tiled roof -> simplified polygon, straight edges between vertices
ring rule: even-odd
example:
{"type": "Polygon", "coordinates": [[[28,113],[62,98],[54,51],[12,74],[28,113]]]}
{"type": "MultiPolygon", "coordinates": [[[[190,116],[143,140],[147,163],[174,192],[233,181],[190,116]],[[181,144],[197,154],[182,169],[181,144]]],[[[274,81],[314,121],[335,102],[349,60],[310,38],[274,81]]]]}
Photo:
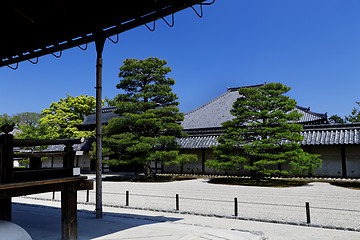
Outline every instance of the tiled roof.
{"type": "MultiPolygon", "coordinates": [[[[202,106],[184,115],[184,119],[181,125],[185,130],[191,129],[210,128],[221,128],[223,122],[233,119],[235,117],[229,112],[232,108],[233,104],[239,96],[238,89],[240,88],[229,88],[225,93],[202,106]]],[[[296,110],[303,115],[298,123],[306,124],[323,123],[327,123],[327,117],[326,113],[324,114],[312,112],[309,108],[299,107],[301,106],[296,106],[296,110]]],[[[102,108],[102,124],[106,124],[113,118],[119,117],[119,115],[112,112],[117,109],[115,107],[102,108]]],[[[88,130],[95,128],[96,120],[96,115],[94,114],[86,117],[83,123],[76,126],[80,129],[88,130]]],[[[252,86],[246,86],[253,88],[263,86],[261,85],[254,85],[252,86]]]]}
{"type": "MultiPolygon", "coordinates": [[[[92,147],[92,143],[95,141],[95,137],[90,137],[92,138],[88,138],[82,143],[78,144],[74,144],[73,146],[73,150],[76,151],[86,151],[86,152],[90,151],[92,147]]],[[[65,145],[61,144],[59,145],[49,145],[47,149],[43,150],[43,152],[51,152],[64,151],[65,147],[65,145]]]]}
{"type": "MultiPolygon", "coordinates": [[[[202,106],[184,115],[184,120],[180,125],[185,129],[212,128],[221,127],[223,122],[233,119],[235,117],[229,112],[232,108],[233,104],[239,96],[238,89],[240,88],[229,88],[227,92],[209,102],[202,106]]],[[[315,122],[323,123],[327,122],[327,115],[319,113],[312,112],[309,108],[304,108],[296,105],[296,110],[303,114],[299,122],[303,124],[311,124],[315,122]]],[[[258,87],[262,85],[256,85],[254,86],[248,86],[251,87],[258,87]]]]}
{"type": "Polygon", "coordinates": [[[177,139],[177,143],[179,144],[182,149],[201,149],[210,148],[210,146],[217,146],[218,144],[217,137],[219,136],[192,136],[194,137],[182,138],[177,139]]]}
{"type": "MultiPolygon", "coordinates": [[[[304,138],[300,145],[341,145],[360,144],[360,123],[356,123],[352,124],[325,124],[321,125],[305,126],[301,134],[304,138]]],[[[189,132],[189,137],[177,139],[179,145],[184,149],[203,149],[218,145],[217,138],[220,134],[219,133],[207,134],[201,135],[200,130],[193,135],[189,132]]]]}
{"type": "MultiPolygon", "coordinates": [[[[106,108],[102,108],[101,121],[102,124],[108,124],[109,121],[113,118],[118,118],[119,116],[119,115],[112,112],[116,110],[116,107],[108,107],[106,108]]],[[[93,115],[86,116],[82,124],[79,124],[75,126],[80,130],[84,129],[85,130],[94,129],[96,125],[96,114],[91,114],[93,115]]]]}
{"type": "Polygon", "coordinates": [[[302,134],[304,138],[301,145],[332,145],[355,144],[360,144],[360,124],[333,124],[327,126],[321,125],[310,128],[304,128],[302,134]]]}

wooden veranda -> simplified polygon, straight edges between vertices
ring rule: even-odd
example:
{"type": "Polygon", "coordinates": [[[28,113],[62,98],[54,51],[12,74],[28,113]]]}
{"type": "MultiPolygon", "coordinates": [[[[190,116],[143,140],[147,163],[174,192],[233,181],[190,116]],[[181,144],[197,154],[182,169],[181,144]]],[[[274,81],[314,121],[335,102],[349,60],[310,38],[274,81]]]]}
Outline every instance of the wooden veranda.
{"type": "Polygon", "coordinates": [[[5,133],[0,136],[0,219],[3,220],[11,221],[12,197],[48,192],[61,191],[61,217],[62,239],[77,239],[77,190],[89,190],[93,189],[93,181],[89,180],[84,176],[80,176],[80,171],[74,167],[75,153],[72,146],[81,142],[81,139],[51,140],[27,140],[15,139],[9,132],[12,130],[10,125],[4,125],[1,130],[5,133]],[[18,154],[14,152],[14,147],[23,147],[49,145],[57,145],[62,143],[66,146],[63,152],[34,153],[28,152],[18,154]],[[63,168],[53,168],[41,169],[41,157],[52,155],[63,155],[63,168]],[[14,156],[30,158],[30,168],[13,168],[13,164],[14,156]]]}
{"type": "MultiPolygon", "coordinates": [[[[36,64],[41,56],[51,54],[59,59],[63,50],[95,42],[97,54],[96,65],[96,159],[96,217],[102,218],[102,172],[101,120],[102,88],[102,53],[105,41],[110,37],[140,26],[144,25],[151,31],[155,31],[155,21],[162,18],[171,28],[175,22],[169,23],[163,17],[171,15],[174,20],[174,13],[187,8],[192,8],[198,16],[202,17],[203,5],[211,5],[216,0],[142,0],[120,1],[105,0],[99,1],[70,1],[66,0],[28,1],[22,0],[18,1],[6,1],[0,9],[0,29],[4,37],[0,38],[0,67],[7,66],[14,70],[18,68],[20,62],[27,61],[36,64]],[[153,23],[151,29],[147,24],[153,23]],[[199,5],[197,10],[192,6],[199,5]]],[[[71,180],[62,175],[63,182],[56,182],[52,179],[42,180],[44,186],[40,186],[37,181],[26,179],[34,174],[27,175],[25,182],[16,182],[16,176],[24,175],[26,172],[16,173],[12,171],[12,147],[21,143],[16,140],[12,144],[2,144],[9,149],[2,151],[0,178],[1,203],[0,218],[5,219],[11,219],[11,198],[20,194],[26,194],[35,193],[39,191],[62,190],[62,207],[67,202],[73,203],[72,193],[77,190],[90,187],[84,178],[71,176],[71,180]]],[[[75,209],[70,208],[63,210],[68,214],[73,213],[75,209]]],[[[2,141],[12,138],[10,134],[5,134],[2,141]]],[[[74,235],[64,234],[71,239],[76,239],[74,235]]],[[[39,160],[33,160],[35,165],[39,160]]],[[[66,217],[70,221],[71,216],[66,217]]]]}

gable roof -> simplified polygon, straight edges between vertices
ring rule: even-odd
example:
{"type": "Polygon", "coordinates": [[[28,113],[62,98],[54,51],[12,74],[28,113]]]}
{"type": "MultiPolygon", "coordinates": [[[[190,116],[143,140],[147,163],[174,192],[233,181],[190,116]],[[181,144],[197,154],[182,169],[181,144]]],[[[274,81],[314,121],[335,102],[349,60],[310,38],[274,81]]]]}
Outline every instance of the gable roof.
{"type": "MultiPolygon", "coordinates": [[[[239,88],[228,88],[228,90],[223,94],[200,107],[196,109],[185,114],[184,120],[180,125],[185,129],[212,128],[217,128],[222,127],[222,123],[229,120],[236,118],[229,112],[232,108],[233,104],[240,96],[238,92],[239,88]]],[[[306,108],[298,106],[296,106],[296,110],[303,115],[300,120],[299,123],[306,125],[318,123],[328,123],[327,114],[318,113],[310,111],[310,108],[306,108]]],[[[252,87],[259,87],[263,85],[254,85],[252,86],[246,86],[247,88],[252,87]]]]}
{"type": "MultiPolygon", "coordinates": [[[[225,93],[196,109],[185,114],[184,119],[181,124],[184,130],[197,129],[221,128],[223,122],[233,119],[235,117],[230,112],[234,103],[240,95],[238,91],[239,87],[237,88],[228,88],[225,93]]],[[[321,124],[328,123],[327,114],[318,113],[310,111],[310,108],[307,108],[296,106],[296,110],[302,114],[301,120],[297,122],[304,125],[321,124]]],[[[95,113],[86,117],[83,123],[75,126],[80,130],[94,130],[96,126],[96,118],[95,113]]],[[[121,117],[115,113],[116,107],[107,107],[102,109],[102,118],[101,120],[102,124],[107,124],[111,119],[121,117]]],[[[253,88],[262,86],[263,84],[260,85],[244,86],[248,88],[253,88]]]]}

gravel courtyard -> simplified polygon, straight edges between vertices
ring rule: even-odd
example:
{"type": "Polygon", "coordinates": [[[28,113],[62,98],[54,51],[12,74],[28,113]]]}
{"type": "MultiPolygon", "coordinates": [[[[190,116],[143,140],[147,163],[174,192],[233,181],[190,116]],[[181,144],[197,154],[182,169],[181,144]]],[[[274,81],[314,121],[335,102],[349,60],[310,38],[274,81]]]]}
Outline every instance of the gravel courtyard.
{"type": "MultiPolygon", "coordinates": [[[[176,206],[175,194],[179,195],[179,210],[197,213],[212,214],[230,216],[234,215],[234,198],[237,198],[238,204],[238,217],[272,220],[284,222],[306,223],[306,217],[305,203],[310,202],[311,218],[311,223],[316,225],[338,227],[355,229],[360,231],[360,191],[333,186],[327,183],[317,182],[311,183],[305,186],[284,188],[237,186],[225,185],[209,184],[206,179],[191,180],[163,183],[112,182],[103,182],[103,204],[108,205],[125,206],[125,192],[129,191],[129,207],[148,208],[166,210],[174,210],[176,206]]],[[[78,196],[78,202],[86,202],[86,191],[81,191],[78,196]]],[[[52,193],[33,195],[28,197],[52,198],[52,193]]],[[[90,191],[89,202],[95,202],[95,191],[90,191]]],[[[55,199],[60,199],[60,192],[55,193],[55,199]]]]}

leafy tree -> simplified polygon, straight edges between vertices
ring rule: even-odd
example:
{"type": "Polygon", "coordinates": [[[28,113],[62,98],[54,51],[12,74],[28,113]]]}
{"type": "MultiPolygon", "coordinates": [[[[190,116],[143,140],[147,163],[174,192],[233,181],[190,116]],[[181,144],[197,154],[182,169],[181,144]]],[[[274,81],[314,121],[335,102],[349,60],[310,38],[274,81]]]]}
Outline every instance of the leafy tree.
{"type": "Polygon", "coordinates": [[[22,112],[24,113],[19,113],[14,115],[10,115],[6,114],[0,115],[0,126],[6,123],[15,126],[15,134],[17,138],[28,138],[30,137],[26,137],[30,132],[33,133],[29,135],[31,135],[36,134],[34,135],[38,135],[41,133],[34,133],[36,132],[40,132],[39,129],[39,120],[41,116],[41,114],[40,113],[30,112],[22,112]]]}
{"type": "MultiPolygon", "coordinates": [[[[345,116],[345,120],[352,123],[359,122],[360,122],[360,113],[359,108],[358,110],[355,106],[349,116],[345,116]]],[[[356,102],[357,105],[360,106],[360,102],[356,102]]]]}
{"type": "Polygon", "coordinates": [[[0,114],[0,126],[4,125],[5,124],[14,124],[14,122],[12,118],[14,118],[10,115],[6,114],[2,114],[1,116],[0,114]]]}
{"type": "Polygon", "coordinates": [[[46,130],[44,134],[44,139],[63,139],[85,137],[89,137],[94,135],[94,131],[78,131],[75,125],[77,124],[81,124],[86,116],[92,114],[94,109],[96,105],[96,101],[94,97],[85,95],[73,97],[68,94],[66,98],[62,98],[57,102],[51,102],[50,107],[43,110],[41,119],[39,120],[40,126],[46,130]]]}
{"type": "Polygon", "coordinates": [[[345,119],[344,119],[337,115],[332,115],[329,119],[330,122],[333,123],[346,123],[345,119]]]}
{"type": "Polygon", "coordinates": [[[252,177],[258,180],[265,176],[273,174],[287,174],[290,172],[278,169],[278,164],[288,162],[292,168],[290,173],[304,173],[313,172],[316,168],[321,166],[321,161],[318,155],[313,155],[303,151],[299,143],[304,138],[299,134],[302,130],[302,125],[294,123],[300,119],[301,114],[295,110],[296,101],[283,95],[291,89],[280,83],[269,83],[257,88],[239,88],[240,97],[234,102],[231,114],[236,118],[222,123],[226,133],[219,137],[219,146],[214,148],[214,152],[215,160],[207,161],[207,166],[227,170],[247,169],[251,171],[252,177]]]}
{"type": "Polygon", "coordinates": [[[25,113],[20,113],[15,115],[12,119],[17,125],[20,130],[17,134],[16,137],[22,139],[43,139],[45,134],[46,129],[45,127],[40,125],[39,121],[41,117],[41,113],[27,112],[23,112],[25,113]]]}
{"type": "Polygon", "coordinates": [[[110,105],[116,105],[118,110],[115,112],[123,117],[111,119],[108,125],[104,128],[103,149],[103,155],[109,157],[108,164],[116,165],[121,164],[139,163],[144,165],[146,176],[151,174],[150,164],[152,160],[167,164],[181,164],[192,160],[196,160],[196,155],[190,155],[180,154],[176,138],[185,136],[182,132],[182,128],[179,123],[183,118],[183,114],[179,113],[177,97],[172,91],[171,86],[175,84],[174,80],[165,76],[171,71],[170,67],[166,66],[167,61],[151,57],[143,60],[131,59],[124,60],[124,65],[120,67],[120,83],[115,86],[125,92],[117,95],[110,105]]]}

